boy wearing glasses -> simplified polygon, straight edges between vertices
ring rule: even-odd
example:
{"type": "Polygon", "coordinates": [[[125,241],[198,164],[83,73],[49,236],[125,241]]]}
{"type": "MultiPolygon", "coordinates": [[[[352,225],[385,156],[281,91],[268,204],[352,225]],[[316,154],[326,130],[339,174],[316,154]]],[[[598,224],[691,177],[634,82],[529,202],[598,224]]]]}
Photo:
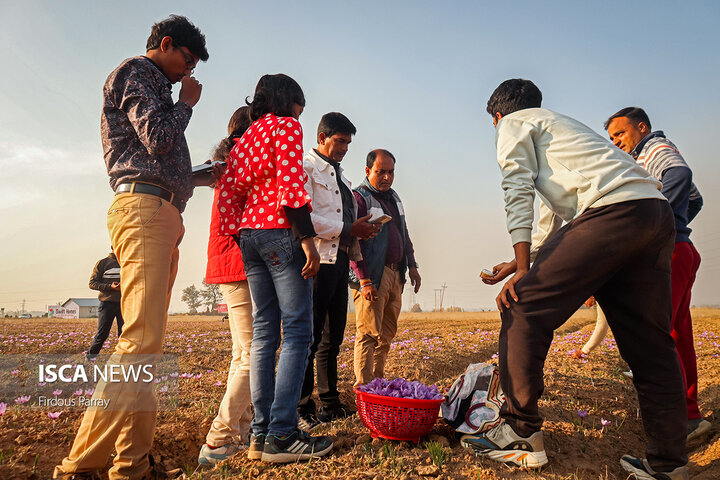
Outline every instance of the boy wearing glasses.
{"type": "MultiPolygon", "coordinates": [[[[184,17],[174,15],[154,25],[147,43],[146,55],[126,59],[109,76],[104,86],[101,130],[105,162],[115,196],[108,212],[107,223],[113,249],[120,265],[121,307],[125,324],[114,353],[108,363],[138,368],[155,362],[161,353],[171,292],[178,266],[178,247],[184,232],[181,215],[195,185],[189,152],[184,133],[195,105],[200,98],[202,86],[191,74],[198,61],[208,59],[204,35],[184,17]],[[178,103],[173,102],[170,85],[181,81],[178,103]]],[[[160,474],[149,454],[154,431],[157,404],[151,385],[141,383],[100,381],[92,398],[107,400],[107,408],[90,407],[85,413],[70,453],[55,470],[53,479],[97,478],[114,448],[116,452],[108,477],[112,480],[122,478],[156,478],[160,474]]]]}

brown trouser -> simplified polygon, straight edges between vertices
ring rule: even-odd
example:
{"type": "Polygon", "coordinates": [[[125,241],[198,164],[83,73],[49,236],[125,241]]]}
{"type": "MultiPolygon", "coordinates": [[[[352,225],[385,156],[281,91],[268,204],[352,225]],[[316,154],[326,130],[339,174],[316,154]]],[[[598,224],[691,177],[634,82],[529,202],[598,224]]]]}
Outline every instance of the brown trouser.
{"type": "MultiPolygon", "coordinates": [[[[121,307],[125,324],[114,353],[107,364],[150,365],[161,353],[172,289],[178,268],[179,246],[184,233],[182,218],[177,208],[167,201],[148,194],[124,193],[115,196],[106,218],[113,249],[121,266],[121,307]]],[[[86,410],[69,454],[55,470],[54,478],[67,473],[87,473],[101,470],[108,461],[114,447],[116,454],[107,477],[111,480],[132,480],[142,478],[150,467],[148,455],[152,444],[155,427],[157,401],[151,383],[99,381],[92,399],[103,399],[109,402],[108,407],[90,407],[86,410]]]]}
{"type": "Polygon", "coordinates": [[[383,273],[380,286],[377,292],[377,300],[371,301],[365,299],[360,290],[353,289],[353,296],[356,312],[356,337],[354,351],[354,368],[356,379],[355,386],[368,383],[374,378],[384,376],[385,365],[392,341],[397,331],[397,322],[401,310],[403,286],[398,272],[385,266],[383,273]]]}
{"type": "Polygon", "coordinates": [[[501,313],[502,323],[499,341],[499,361],[501,384],[507,398],[500,414],[519,435],[527,436],[541,429],[542,419],[538,412],[538,400],[544,390],[543,365],[555,331],[593,294],[605,313],[621,354],[632,370],[647,439],[647,460],[656,471],[667,471],[686,464],[686,411],[682,377],[670,329],[672,311],[670,267],[675,235],[672,210],[666,200],[646,199],[590,209],[558,231],[540,250],[530,270],[515,286],[519,300],[501,313]]]}

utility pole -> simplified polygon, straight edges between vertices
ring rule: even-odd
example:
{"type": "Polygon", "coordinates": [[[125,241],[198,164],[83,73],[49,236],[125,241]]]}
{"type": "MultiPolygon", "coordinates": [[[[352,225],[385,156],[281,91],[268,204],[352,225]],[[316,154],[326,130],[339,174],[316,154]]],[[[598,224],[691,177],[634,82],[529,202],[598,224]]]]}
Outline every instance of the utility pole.
{"type": "Polygon", "coordinates": [[[436,312],[438,309],[437,293],[441,291],[441,289],[433,289],[435,294],[435,298],[434,309],[436,312]]]}
{"type": "Polygon", "coordinates": [[[25,313],[25,309],[26,301],[24,298],[22,301],[22,313],[25,313]]]}
{"type": "Polygon", "coordinates": [[[440,309],[442,312],[443,308],[443,304],[444,294],[447,287],[446,283],[444,282],[441,286],[442,288],[440,300],[440,309]]]}

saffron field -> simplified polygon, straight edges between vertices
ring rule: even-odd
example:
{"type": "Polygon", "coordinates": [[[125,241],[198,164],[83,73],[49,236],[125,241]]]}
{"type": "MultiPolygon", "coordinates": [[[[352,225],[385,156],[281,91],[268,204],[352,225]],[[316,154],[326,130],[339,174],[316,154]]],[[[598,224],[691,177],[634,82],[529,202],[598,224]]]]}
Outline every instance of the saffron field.
{"type": "MultiPolygon", "coordinates": [[[[228,324],[219,317],[178,315],[169,318],[164,352],[178,356],[176,366],[157,379],[156,391],[161,402],[152,455],[168,470],[183,478],[296,479],[418,479],[627,479],[618,462],[623,453],[642,455],[644,440],[634,387],[622,372],[627,369],[610,334],[596,351],[579,360],[567,354],[583,345],[594,327],[594,310],[580,310],[557,332],[546,365],[546,389],[539,406],[545,418],[544,437],[550,464],[538,471],[506,466],[476,457],[461,447],[450,428],[439,419],[430,435],[417,444],[372,439],[356,415],[318,429],[335,438],[335,447],[329,457],[281,466],[250,461],[241,454],[209,470],[197,470],[197,456],[225,389],[231,346],[228,324]]],[[[7,383],[19,382],[28,387],[27,393],[6,387],[0,397],[0,478],[50,478],[53,468],[69,450],[87,401],[92,395],[92,385],[80,389],[59,385],[48,395],[55,402],[39,405],[34,390],[38,372],[18,367],[6,373],[7,383]]],[[[387,378],[401,377],[447,388],[469,363],[496,362],[499,319],[497,312],[438,313],[403,313],[388,362],[387,378]]],[[[693,311],[700,383],[699,394],[701,411],[716,423],[704,441],[688,447],[691,479],[707,480],[720,478],[720,430],[716,418],[720,409],[720,310],[698,308],[693,311]]],[[[88,347],[97,327],[94,319],[0,319],[0,359],[29,354],[80,356],[88,347]]],[[[341,400],[354,407],[352,359],[354,324],[351,314],[339,360],[341,400]]],[[[114,329],[102,353],[110,353],[116,341],[114,329]]]]}

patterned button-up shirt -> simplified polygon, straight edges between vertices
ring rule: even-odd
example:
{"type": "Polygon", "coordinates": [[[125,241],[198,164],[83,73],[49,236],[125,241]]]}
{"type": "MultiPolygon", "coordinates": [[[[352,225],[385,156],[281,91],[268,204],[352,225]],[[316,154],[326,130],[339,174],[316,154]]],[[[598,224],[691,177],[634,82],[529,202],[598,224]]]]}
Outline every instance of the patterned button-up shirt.
{"type": "Polygon", "coordinates": [[[180,211],[184,210],[186,202],[193,194],[192,167],[189,152],[184,133],[192,114],[191,106],[183,102],[174,103],[171,94],[171,83],[153,61],[141,56],[127,59],[109,75],[103,89],[104,100],[101,118],[101,131],[105,162],[113,191],[121,183],[137,181],[158,185],[172,192],[179,201],[180,211]]]}

